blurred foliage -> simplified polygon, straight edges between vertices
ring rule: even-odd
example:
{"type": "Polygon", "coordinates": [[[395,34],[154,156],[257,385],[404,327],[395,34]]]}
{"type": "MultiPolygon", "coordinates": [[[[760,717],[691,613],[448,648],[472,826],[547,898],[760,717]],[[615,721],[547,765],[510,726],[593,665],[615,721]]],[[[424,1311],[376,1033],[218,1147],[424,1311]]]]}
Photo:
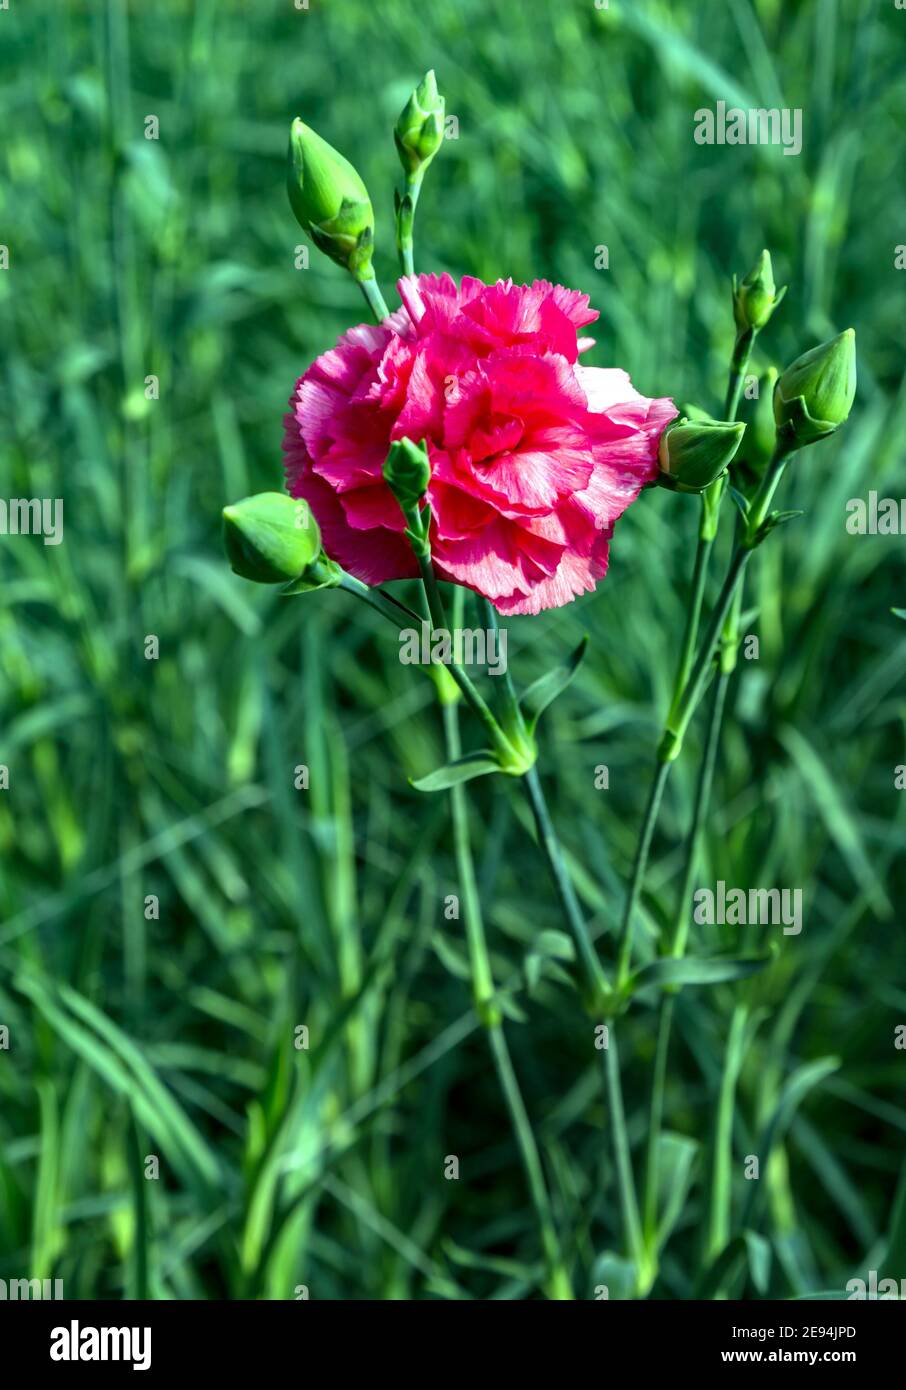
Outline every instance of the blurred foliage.
{"type": "MultiPolygon", "coordinates": [[[[903,538],[849,536],[845,500],[904,491],[903,272],[893,268],[906,217],[899,163],[906,120],[906,14],[843,0],[505,4],[498,0],[336,0],[133,4],[35,2],[0,12],[0,240],[10,251],[0,282],[2,496],[64,498],[64,544],[0,536],[0,757],[11,783],[0,795],[0,1019],[11,1039],[0,1055],[0,1277],[63,1277],[68,1296],[239,1297],[387,1298],[538,1297],[540,1258],[523,1176],[461,971],[460,924],[443,920],[444,895],[457,891],[444,798],[421,798],[407,783],[442,760],[431,682],[399,665],[391,633],[342,593],[286,601],[235,580],[221,556],[217,523],[223,501],[280,484],[281,419],[295,377],[364,311],[349,280],[316,254],[301,272],[283,182],[288,122],[298,113],[358,165],[378,210],[377,276],[392,291],[393,121],[416,80],[432,65],[460,130],[434,163],[419,206],[416,248],[421,269],[560,281],[588,292],[602,313],[591,362],[627,367],[639,389],[719,410],[733,336],[729,283],[767,246],[789,295],[757,347],[759,371],[852,324],[858,331],[860,390],[850,426],[790,469],[783,503],[805,511],[753,564],[746,627],[761,643],[733,684],[701,883],[803,887],[806,924],[762,977],[679,995],[668,1085],[665,1171],[680,1204],[655,1296],[689,1298],[696,1287],[709,1134],[734,1002],[743,992],[754,1008],[734,1119],[734,1223],[748,1198],[741,1167],[781,1100],[788,1106],[758,1214],[774,1297],[836,1288],[884,1258],[906,1122],[894,1027],[906,1018],[901,911],[904,800],[893,779],[904,752],[906,637],[890,610],[906,598],[903,538]],[[803,109],[804,149],[696,146],[692,113],[716,102],[803,109]],[[461,1157],[460,1181],[443,1179],[444,1155],[461,1157]],[[145,1154],[161,1156],[160,1181],[144,1180],[145,1154]],[[310,790],[294,790],[294,767],[309,765],[310,790]]],[[[589,658],[543,728],[541,768],[593,927],[609,957],[679,642],[697,514],[695,499],[653,493],[618,525],[607,582],[580,604],[510,624],[510,665],[523,686],[590,634],[589,658]],[[597,765],[609,766],[609,791],[594,790],[597,765]]],[[[562,925],[515,789],[488,778],[470,788],[482,893],[498,977],[513,982],[528,1021],[508,1031],[580,1296],[591,1297],[621,1244],[610,1141],[588,1020],[553,970],[527,991],[525,963],[541,930],[562,925]]],[[[645,951],[673,912],[699,748],[694,737],[669,790],[644,903],[645,951]]],[[[655,1016],[641,1007],[625,1023],[621,1046],[629,1135],[642,1160],[655,1016]]],[[[727,928],[698,930],[703,951],[738,945],[727,928]]]]}

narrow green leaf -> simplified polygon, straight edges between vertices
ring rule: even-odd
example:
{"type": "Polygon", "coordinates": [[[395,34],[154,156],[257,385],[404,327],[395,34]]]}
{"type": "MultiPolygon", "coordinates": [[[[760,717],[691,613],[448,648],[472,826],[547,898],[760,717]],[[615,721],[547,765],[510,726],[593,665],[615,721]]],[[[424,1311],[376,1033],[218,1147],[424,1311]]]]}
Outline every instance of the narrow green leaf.
{"type": "Polygon", "coordinates": [[[740,491],[732,485],[729,485],[727,490],[733,502],[740,514],[743,520],[747,520],[749,507],[748,501],[740,491]]]}
{"type": "Polygon", "coordinates": [[[37,1082],[41,1120],[41,1141],[33,1219],[31,1271],[34,1277],[43,1279],[52,1277],[59,1239],[58,1218],[59,1148],[59,1125],[57,1096],[53,1083],[45,1077],[37,1082]]]}
{"type": "Polygon", "coordinates": [[[700,1149],[699,1142],[683,1135],[663,1131],[659,1136],[657,1165],[658,1179],[658,1210],[657,1245],[659,1250],[665,1244],[685,1206],[693,1175],[693,1166],[700,1149]]]}
{"type": "Polygon", "coordinates": [[[632,993],[654,985],[701,984],[713,984],[745,978],[765,968],[773,959],[771,952],[754,957],[736,958],[727,956],[674,958],[664,957],[649,963],[634,974],[631,981],[632,993]]]}
{"type": "Polygon", "coordinates": [[[769,1242],[757,1232],[747,1229],[743,1234],[748,1260],[749,1270],[754,1288],[762,1295],[766,1294],[769,1285],[771,1262],[771,1248],[769,1242]]]}
{"type": "Polygon", "coordinates": [[[443,932],[439,931],[433,934],[431,943],[434,950],[444,967],[455,977],[464,981],[468,981],[472,978],[468,958],[460,945],[443,932]]]}
{"type": "Polygon", "coordinates": [[[512,996],[503,991],[499,991],[494,996],[494,1000],[504,1015],[512,1021],[521,1024],[528,1024],[529,1016],[515,1000],[512,996]]]}
{"type": "Polygon", "coordinates": [[[558,666],[535,681],[525,692],[520,702],[522,711],[529,733],[533,733],[540,715],[570,684],[577,672],[585,656],[589,639],[585,635],[566,663],[558,666]]]}
{"type": "Polygon", "coordinates": [[[451,787],[500,770],[499,764],[490,751],[479,751],[464,756],[411,783],[415,789],[425,792],[434,792],[444,790],[451,787]]]}
{"type": "MultiPolygon", "coordinates": [[[[765,1174],[772,1153],[776,1145],[782,1141],[797,1110],[809,1092],[839,1068],[841,1060],[834,1056],[826,1056],[804,1064],[793,1071],[784,1084],[777,1102],[761,1134],[757,1149],[761,1172],[765,1174]]],[[[749,1186],[743,1221],[744,1226],[753,1226],[756,1205],[762,1199],[763,1183],[753,1182],[749,1186]]]]}
{"type": "Polygon", "coordinates": [[[199,1131],[148,1062],[138,1045],[87,999],[63,984],[49,989],[35,977],[24,973],[16,977],[16,985],[50,1023],[60,1038],[116,1091],[130,1102],[139,1120],[156,1136],[187,1183],[211,1189],[218,1185],[221,1176],[219,1162],[199,1131]]]}
{"type": "Polygon", "coordinates": [[[798,729],[788,726],[780,730],[780,739],[790,755],[812,797],[815,808],[857,883],[864,890],[877,914],[883,917],[891,916],[892,907],[865,848],[860,827],[841,793],[839,778],[835,777],[814,747],[798,729]]]}
{"type": "Polygon", "coordinates": [[[906,1267],[906,1164],[903,1165],[890,1219],[890,1232],[884,1265],[884,1277],[902,1278],[902,1272],[906,1267]]]}

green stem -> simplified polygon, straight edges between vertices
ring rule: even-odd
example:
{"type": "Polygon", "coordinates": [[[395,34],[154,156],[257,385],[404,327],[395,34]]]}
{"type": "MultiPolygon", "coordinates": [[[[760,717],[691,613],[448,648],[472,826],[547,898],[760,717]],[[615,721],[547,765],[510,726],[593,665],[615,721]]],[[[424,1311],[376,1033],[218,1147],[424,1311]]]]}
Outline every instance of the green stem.
{"type": "Polygon", "coordinates": [[[591,939],[570,877],[566,868],[561,846],[554,827],[536,768],[532,766],[524,775],[524,782],[536,825],[539,840],[566,919],[576,944],[586,982],[589,1006],[593,1009],[599,1008],[609,1000],[611,992],[597,953],[591,939]]]}
{"type": "MultiPolygon", "coordinates": [[[[702,763],[700,768],[692,820],[685,844],[685,869],[673,925],[670,954],[678,958],[683,956],[688,936],[689,908],[701,834],[707,817],[726,694],[730,673],[722,669],[715,683],[702,763]]],[[[651,1260],[657,1260],[657,1207],[659,1147],[664,1105],[664,1084],[674,1008],[674,993],[664,991],[659,1002],[658,1039],[650,1106],[645,1196],[645,1238],[651,1260]]]]}
{"type": "MultiPolygon", "coordinates": [[[[522,755],[506,737],[498,722],[466,672],[455,662],[451,662],[448,669],[463,695],[488,732],[494,749],[499,752],[514,766],[522,755]]],[[[399,634],[401,619],[406,618],[417,625],[422,621],[413,611],[377,588],[372,588],[342,570],[339,582],[333,581],[336,586],[360,599],[390,621],[399,634]]],[[[432,628],[432,632],[446,627],[443,604],[429,556],[419,558],[432,628]]],[[[325,578],[329,578],[329,572],[325,569],[325,578]]]]}
{"type": "MultiPolygon", "coordinates": [[[[564,859],[535,767],[531,766],[523,773],[540,841],[568,923],[572,931],[585,972],[592,1001],[597,1005],[610,998],[610,988],[590,938],[564,859]]],[[[494,1034],[500,1023],[492,1014],[484,1020],[490,1028],[500,1080],[505,1089],[538,1216],[550,1210],[538,1153],[521,1097],[517,1107],[511,1081],[500,1068],[506,1041],[494,1043],[494,1034]]],[[[493,996],[493,980],[488,959],[470,851],[467,858],[457,853],[458,868],[464,888],[464,904],[476,1002],[493,996]]],[[[637,1261],[644,1259],[625,1130],[618,1069],[607,1077],[612,1111],[621,1115],[625,1153],[617,1155],[627,1239],[637,1261]]],[[[418,556],[432,627],[446,628],[446,615],[430,556],[418,556]]],[[[339,586],[367,602],[399,628],[399,609],[379,590],[371,590],[345,573],[339,586]]],[[[489,730],[503,737],[497,721],[464,672],[455,663],[449,668],[466,698],[489,730]]],[[[551,1297],[567,1297],[568,1277],[558,1252],[556,1264],[549,1264],[551,1297]]],[[[448,745],[456,709],[450,704],[444,706],[448,745]]],[[[464,816],[454,815],[454,831],[462,835],[462,847],[467,844],[464,816]]],[[[546,1214],[541,1226],[546,1250],[552,1251],[546,1214]]],[[[508,699],[516,700],[511,682],[507,676],[508,699]]],[[[459,749],[458,722],[452,747],[459,749]]],[[[556,1239],[552,1218],[548,1226],[556,1239]]]]}
{"type": "Polygon", "coordinates": [[[646,1170],[644,1196],[644,1237],[649,1260],[656,1264],[658,1255],[657,1246],[657,1210],[659,1175],[658,1150],[663,1116],[667,1058],[671,1031],[674,1005],[673,997],[665,994],[661,998],[659,1010],[658,1033],[653,1075],[647,1143],[646,1170]]]}
{"type": "Polygon", "coordinates": [[[749,505],[745,521],[738,531],[726,578],[711,616],[711,620],[679,701],[671,712],[657,756],[664,761],[673,761],[678,756],[688,724],[706,685],[715,648],[719,639],[751,553],[763,539],[761,529],[766,519],[775,492],[791,455],[789,445],[783,440],[777,444],[774,454],[749,505]]]}
{"type": "MultiPolygon", "coordinates": [[[[690,595],[678,669],[667,724],[668,728],[676,711],[691,670],[699,628],[709,561],[719,524],[719,510],[725,487],[725,478],[719,478],[702,495],[702,514],[699,529],[690,595]]],[[[757,331],[749,328],[736,337],[730,368],[723,418],[728,422],[735,422],[745,377],[757,331]]]]}
{"type": "Polygon", "coordinates": [[[757,534],[767,515],[775,493],[793,451],[786,441],[778,441],[774,454],[767,467],[749,507],[744,536],[738,543],[752,549],[758,543],[757,534]]]}
{"type": "Polygon", "coordinates": [[[362,279],[356,279],[376,323],[380,324],[389,317],[389,310],[384,300],[376,280],[373,275],[368,278],[362,279]]]}
{"type": "Polygon", "coordinates": [[[731,1216],[733,1117],[736,1085],[743,1059],[743,1044],[748,1016],[748,1007],[741,1002],[735,1006],[731,1019],[724,1058],[714,1133],[707,1230],[704,1245],[705,1263],[709,1264],[720,1254],[728,1242],[731,1216]]]}
{"type": "MultiPolygon", "coordinates": [[[[504,663],[502,675],[503,697],[503,721],[505,729],[514,733],[518,741],[531,743],[531,737],[527,730],[508,664],[504,663]]],[[[482,600],[489,631],[498,634],[500,630],[497,612],[490,600],[486,598],[482,600]]]]}
{"type": "MultiPolygon", "coordinates": [[[[561,845],[553,824],[537,768],[534,764],[524,775],[523,779],[535,821],[540,846],[543,851],[580,959],[590,1008],[611,1013],[612,992],[591,938],[567,868],[561,845]]],[[[628,1251],[635,1265],[637,1292],[647,1294],[656,1275],[656,1269],[647,1258],[641,1229],[625,1120],[620,1073],[613,1027],[609,1023],[605,1065],[605,1076],[613,1130],[614,1147],[624,1235],[628,1251]]],[[[505,717],[520,724],[522,716],[508,670],[504,676],[505,717]]],[[[486,601],[488,624],[496,630],[497,616],[491,605],[486,601]]]]}
{"type": "Polygon", "coordinates": [[[698,859],[700,839],[707,818],[726,696],[730,672],[721,669],[714,686],[703,755],[698,777],[692,819],[684,846],[685,868],[673,926],[670,954],[678,959],[684,955],[688,937],[689,921],[689,905],[698,859]]]}
{"type": "MultiPolygon", "coordinates": [[[[707,683],[715,650],[720,640],[724,654],[733,645],[735,621],[730,620],[731,612],[738,621],[741,603],[741,585],[746,564],[753,551],[763,538],[761,531],[777,488],[791,454],[787,445],[780,442],[749,506],[745,521],[737,530],[737,535],[727,574],[705,635],[679,701],[667,725],[659,751],[659,758],[672,762],[678,756],[687,727],[707,683]]],[[[723,655],[721,664],[723,669],[732,671],[732,663],[723,655]]]]}
{"type": "Polygon", "coordinates": [[[756,329],[749,328],[737,334],[731,360],[728,384],[725,402],[724,419],[728,422],[735,421],[745,376],[757,332],[756,329]]]}
{"type": "Polygon", "coordinates": [[[659,760],[668,765],[678,757],[691,718],[700,700],[712,670],[714,653],[737,589],[752,551],[743,538],[734,549],[726,577],[715,605],[704,637],[674,717],[666,731],[658,751],[659,760]]]}
{"type": "MultiPolygon", "coordinates": [[[[493,713],[476,688],[465,670],[455,662],[450,662],[449,671],[471,707],[490,736],[492,749],[500,754],[504,760],[515,767],[520,763],[522,755],[505,733],[493,713]]],[[[424,586],[433,631],[447,630],[445,611],[437,580],[429,554],[419,554],[417,557],[424,586]]]]}
{"type": "Polygon", "coordinates": [[[647,866],[652,838],[664,790],[671,766],[671,762],[660,760],[657,765],[650,789],[634,860],[628,893],[626,897],[620,931],[618,954],[616,987],[619,992],[627,985],[631,972],[632,945],[635,914],[647,866]]]}
{"type": "Polygon", "coordinates": [[[500,1083],[506,1099],[521,1155],[538,1224],[547,1270],[547,1297],[556,1300],[570,1300],[574,1297],[569,1275],[556,1230],[538,1149],[511,1060],[502,1025],[498,1023],[488,1026],[489,1039],[500,1083]]]}
{"type": "MultiPolygon", "coordinates": [[[[487,1031],[492,1054],[525,1172],[536,1217],[547,1271],[547,1290],[550,1298],[571,1299],[573,1294],[555,1225],[538,1148],[513,1066],[505,1036],[500,1008],[495,998],[495,987],[481,910],[479,893],[470,842],[466,793],[462,784],[450,788],[453,835],[458,877],[463,900],[464,919],[476,1011],[487,1031]]],[[[447,755],[452,762],[462,753],[457,705],[447,702],[443,707],[447,755]]],[[[462,623],[462,590],[457,590],[454,600],[453,621],[457,626],[462,623]]]]}
{"type": "Polygon", "coordinates": [[[421,621],[417,614],[379,589],[370,587],[344,571],[339,582],[336,586],[358,598],[390,621],[399,633],[401,621],[406,618],[418,625],[421,621]]]}
{"type": "Polygon", "coordinates": [[[415,213],[424,172],[420,170],[415,174],[407,177],[405,194],[398,204],[396,223],[397,250],[403,275],[408,276],[414,275],[414,238],[413,234],[415,213]]]}
{"type": "Polygon", "coordinates": [[[606,1079],[614,1144],[617,1178],[623,1226],[629,1253],[636,1267],[637,1292],[646,1293],[650,1288],[656,1273],[651,1267],[644,1244],[633,1175],[631,1154],[626,1126],[621,1087],[619,1062],[615,1028],[610,1024],[608,1031],[607,1046],[604,1050],[606,1079]]]}
{"type": "MultiPolygon", "coordinates": [[[[685,843],[684,874],[672,930],[670,952],[675,958],[684,955],[688,936],[689,902],[697,862],[700,837],[707,819],[727,688],[735,661],[736,649],[735,633],[741,604],[742,586],[740,582],[723,630],[720,672],[715,683],[702,763],[699,772],[692,820],[685,843]]],[[[664,735],[675,721],[691,673],[710,556],[719,526],[719,510],[726,482],[721,478],[702,495],[702,510],[687,619],[677,676],[664,735]]],[[[658,1039],[650,1106],[645,1197],[645,1238],[652,1258],[657,1259],[657,1207],[659,1148],[664,1102],[664,1084],[674,1009],[673,992],[663,992],[659,1005],[658,1039]]],[[[724,418],[728,423],[736,420],[744,380],[757,332],[751,328],[737,335],[731,360],[724,409],[724,418]]]]}
{"type": "MultiPolygon", "coordinates": [[[[702,830],[707,820],[728,684],[736,663],[743,590],[742,569],[729,604],[719,599],[718,609],[724,614],[720,627],[720,666],[714,688],[702,763],[699,772],[692,821],[686,840],[684,874],[674,920],[670,951],[674,957],[683,957],[688,937],[689,907],[702,830]]],[[[730,1220],[732,1104],[741,1059],[738,1055],[738,1033],[744,1026],[746,1014],[741,1004],[733,1015],[719,1100],[715,1136],[706,1255],[713,1260],[726,1243],[730,1220]]],[[[766,516],[789,455],[780,446],[752,502],[746,527],[738,526],[734,558],[752,553],[742,547],[754,536],[766,516]]],[[[648,1217],[657,1192],[657,1145],[662,1121],[663,1095],[656,1074],[652,1092],[649,1132],[649,1158],[646,1189],[646,1238],[653,1239],[648,1217]]],[[[659,1060],[661,1041],[667,1049],[673,1009],[673,1000],[665,994],[660,1003],[659,1060]]],[[[708,635],[718,632],[718,625],[713,619],[708,635]]],[[[707,638],[702,651],[708,651],[707,638]]]]}
{"type": "MultiPolygon", "coordinates": [[[[618,962],[617,991],[626,987],[631,972],[632,938],[634,918],[664,787],[672,761],[678,756],[686,729],[710,674],[715,648],[723,635],[725,654],[729,642],[725,625],[733,627],[732,613],[737,614],[742,576],[789,455],[780,445],[751,504],[746,525],[738,533],[730,566],[697,657],[688,670],[679,700],[675,701],[658,751],[659,761],[646,809],[623,916],[618,962]]],[[[693,823],[688,838],[684,881],[673,938],[672,954],[683,955],[687,931],[683,926],[695,867],[698,839],[707,813],[729,672],[723,654],[698,786],[693,823]]],[[[663,1079],[656,1072],[652,1090],[645,1200],[647,1241],[657,1240],[655,1228],[658,1167],[657,1149],[663,1110],[663,1079]]],[[[659,1031],[659,1065],[665,1066],[673,1010],[662,1007],[659,1031]]],[[[735,660],[735,639],[731,643],[735,660]]]]}
{"type": "MultiPolygon", "coordinates": [[[[469,837],[465,790],[461,784],[450,788],[450,800],[457,871],[462,895],[466,937],[471,970],[473,995],[477,1013],[486,1026],[501,1022],[499,1007],[494,999],[495,989],[484,929],[469,837]]],[[[447,704],[442,707],[448,757],[452,760],[462,755],[457,704],[447,704]]]]}
{"type": "Polygon", "coordinates": [[[694,657],[699,628],[709,561],[714,536],[706,534],[704,520],[707,504],[703,495],[703,523],[699,528],[689,600],[679,660],[673,690],[667,724],[675,713],[688,679],[694,657]]]}

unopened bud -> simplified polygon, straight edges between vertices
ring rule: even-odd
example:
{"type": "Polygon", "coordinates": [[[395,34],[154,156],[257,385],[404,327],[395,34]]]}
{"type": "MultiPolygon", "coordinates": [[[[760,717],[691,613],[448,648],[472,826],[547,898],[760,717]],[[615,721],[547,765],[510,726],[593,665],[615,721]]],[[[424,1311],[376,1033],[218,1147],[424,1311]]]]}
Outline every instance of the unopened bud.
{"type": "Polygon", "coordinates": [[[383,468],[383,475],[404,513],[408,514],[418,507],[427,490],[431,476],[431,465],[425,445],[417,445],[405,437],[392,443],[383,468]]]}
{"type": "Polygon", "coordinates": [[[738,285],[734,274],[733,281],[733,306],[735,323],[739,332],[762,329],[768,322],[774,310],[782,300],[786,292],[785,286],[778,292],[775,286],[770,255],[767,250],[763,250],[757,262],[738,285]]]}
{"type": "Polygon", "coordinates": [[[427,167],[442,143],[444,122],[445,99],[439,94],[433,69],[425,75],[413,92],[397,121],[394,132],[395,143],[405,172],[410,176],[427,167]]]}
{"type": "Polygon", "coordinates": [[[784,371],[776,385],[774,393],[774,415],[778,428],[792,445],[797,448],[822,438],[836,430],[849,416],[856,390],[855,334],[853,329],[847,329],[835,338],[810,350],[798,358],[784,371]]]}
{"type": "Polygon", "coordinates": [[[283,493],[266,492],[251,496],[223,509],[223,535],[226,552],[234,572],[246,579],[265,584],[284,583],[299,578],[321,554],[321,540],[318,525],[306,501],[292,498],[283,493]]]}
{"type": "Polygon", "coordinates": [[[300,119],[293,120],[290,134],[287,185],[290,202],[296,218],[318,248],[360,280],[372,278],[371,264],[374,238],[374,214],[366,187],[354,167],[300,119]]]}
{"type": "Polygon", "coordinates": [[[659,446],[660,484],[673,490],[690,493],[701,493],[720,477],[735,455],[745,430],[745,424],[703,420],[691,421],[682,417],[664,430],[659,446]]]}

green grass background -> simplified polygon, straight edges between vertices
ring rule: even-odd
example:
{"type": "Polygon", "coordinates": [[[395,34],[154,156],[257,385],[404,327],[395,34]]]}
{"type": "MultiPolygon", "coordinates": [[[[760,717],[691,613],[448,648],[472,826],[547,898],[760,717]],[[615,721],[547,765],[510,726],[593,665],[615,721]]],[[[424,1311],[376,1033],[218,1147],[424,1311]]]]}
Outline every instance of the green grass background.
{"type": "MultiPolygon", "coordinates": [[[[444,921],[444,896],[456,891],[445,797],[421,798],[407,783],[443,760],[430,682],[399,663],[391,631],[341,593],[287,601],[232,577],[219,550],[223,502],[281,482],[281,419],[295,376],[364,312],[350,281],[316,254],[302,272],[283,184],[287,125],[298,113],[358,164],[378,209],[377,273],[394,304],[391,196],[398,169],[389,131],[409,89],[432,66],[461,129],[431,167],[415,229],[420,268],[526,280],[543,275],[588,292],[602,313],[591,363],[627,367],[639,389],[720,410],[733,331],[727,282],[767,246],[789,295],[757,347],[757,365],[780,364],[847,325],[857,328],[860,385],[850,425],[790,467],[782,502],[806,512],[755,558],[748,593],[761,658],[743,662],[733,687],[700,883],[803,888],[806,926],[745,991],[757,1012],[734,1110],[734,1232],[748,1194],[741,1164],[779,1116],[776,1154],[762,1173],[757,1227],[772,1255],[766,1279],[747,1274],[739,1292],[787,1297],[835,1289],[870,1268],[906,1277],[906,1212],[894,1213],[906,1122],[896,1025],[905,1021],[902,852],[906,629],[889,611],[906,603],[903,538],[847,535],[846,499],[904,492],[904,283],[893,249],[905,240],[906,16],[889,0],[505,3],[500,0],[337,0],[131,4],[12,2],[0,15],[0,242],[10,249],[0,280],[1,494],[64,498],[65,543],[0,536],[0,758],[11,778],[0,798],[0,1070],[0,1278],[61,1276],[69,1297],[291,1298],[302,1283],[314,1298],[537,1298],[541,1258],[521,1168],[462,972],[461,923],[444,921]],[[692,113],[717,102],[803,109],[804,149],[697,147],[692,113]],[[309,792],[292,787],[297,763],[312,769],[309,792]],[[291,1046],[297,1024],[310,1028],[308,1051],[291,1046]],[[449,1154],[460,1157],[460,1180],[443,1178],[449,1154]],[[146,116],[159,117],[160,140],[144,139],[146,116]],[[160,1156],[159,1180],[144,1177],[147,1154],[160,1156]]],[[[606,583],[570,608],[509,623],[511,668],[524,685],[590,635],[587,663],[542,727],[541,772],[604,958],[609,958],[678,646],[698,512],[694,499],[651,493],[618,526],[606,583]]],[[[515,787],[496,777],[469,789],[482,898],[498,977],[512,982],[525,1021],[507,1028],[580,1298],[619,1284],[620,1227],[609,1131],[588,1018],[552,969],[530,991],[525,966],[541,931],[563,928],[515,787]]],[[[654,1296],[689,1299],[697,1288],[711,1129],[730,1016],[739,985],[683,992],[668,1077],[666,1178],[678,1207],[654,1296]]],[[[673,912],[698,753],[698,725],[667,795],[643,906],[643,951],[673,912]]],[[[636,1007],[621,1028],[628,1135],[641,1161],[654,1041],[654,1010],[636,1007]]],[[[699,950],[733,949],[732,928],[699,930],[699,950]]]]}

